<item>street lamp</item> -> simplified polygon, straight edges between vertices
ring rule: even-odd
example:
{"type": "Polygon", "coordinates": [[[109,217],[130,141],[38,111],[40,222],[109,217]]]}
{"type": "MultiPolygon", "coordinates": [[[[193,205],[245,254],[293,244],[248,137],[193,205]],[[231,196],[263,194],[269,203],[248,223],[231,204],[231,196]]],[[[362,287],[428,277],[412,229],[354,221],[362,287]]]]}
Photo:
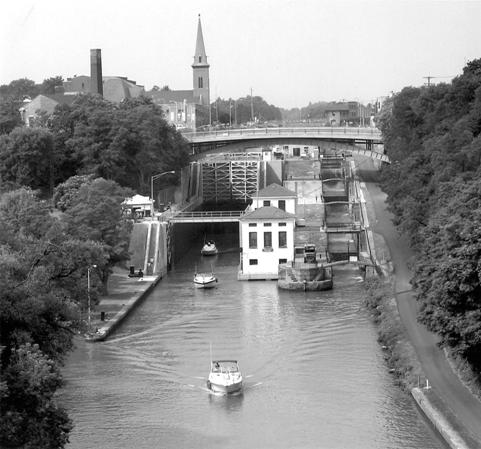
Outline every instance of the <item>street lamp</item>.
{"type": "Polygon", "coordinates": [[[92,265],[87,268],[87,283],[88,283],[87,287],[88,305],[88,332],[92,331],[91,330],[91,298],[90,291],[91,287],[90,282],[90,273],[93,268],[97,268],[97,265],[92,265]]]}
{"type": "Polygon", "coordinates": [[[153,218],[154,210],[154,199],[153,186],[154,180],[159,178],[167,174],[173,174],[176,172],[174,171],[167,171],[162,173],[151,176],[151,200],[152,204],[151,211],[151,218],[153,218]]]}

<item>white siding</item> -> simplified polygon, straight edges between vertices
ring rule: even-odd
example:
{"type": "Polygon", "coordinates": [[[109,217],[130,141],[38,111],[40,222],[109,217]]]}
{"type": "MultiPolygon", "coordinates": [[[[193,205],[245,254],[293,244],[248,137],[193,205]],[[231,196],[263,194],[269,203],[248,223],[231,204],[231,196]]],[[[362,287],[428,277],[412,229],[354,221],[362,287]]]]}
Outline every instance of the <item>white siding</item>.
{"type": "Polygon", "coordinates": [[[293,258],[294,248],[294,219],[290,218],[289,219],[275,220],[267,219],[260,221],[241,221],[240,226],[242,253],[242,267],[241,272],[245,275],[265,275],[269,278],[277,277],[278,271],[279,259],[285,259],[290,262],[293,258]],[[265,250],[264,245],[264,232],[272,232],[272,251],[265,250]],[[257,232],[257,248],[249,248],[249,232],[257,232]],[[286,231],[287,248],[279,248],[279,231],[286,231]],[[250,260],[257,260],[257,265],[250,265],[250,260]],[[248,223],[254,223],[258,226],[250,227],[248,223]],[[266,223],[271,223],[270,227],[263,226],[266,223]],[[279,223],[285,223],[287,226],[279,226],[279,223]]]}

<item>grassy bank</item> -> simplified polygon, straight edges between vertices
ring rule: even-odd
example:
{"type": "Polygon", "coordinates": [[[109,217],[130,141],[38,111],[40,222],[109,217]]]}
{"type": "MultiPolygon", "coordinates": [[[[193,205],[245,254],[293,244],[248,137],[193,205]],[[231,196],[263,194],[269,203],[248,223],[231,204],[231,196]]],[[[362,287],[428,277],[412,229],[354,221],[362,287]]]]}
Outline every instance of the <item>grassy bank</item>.
{"type": "Polygon", "coordinates": [[[399,315],[393,288],[392,283],[388,280],[377,277],[372,277],[364,283],[367,293],[366,306],[371,312],[374,320],[378,327],[378,339],[384,350],[386,362],[390,370],[396,378],[397,383],[405,390],[409,390],[414,387],[424,382],[425,377],[415,351],[407,336],[399,315]]]}

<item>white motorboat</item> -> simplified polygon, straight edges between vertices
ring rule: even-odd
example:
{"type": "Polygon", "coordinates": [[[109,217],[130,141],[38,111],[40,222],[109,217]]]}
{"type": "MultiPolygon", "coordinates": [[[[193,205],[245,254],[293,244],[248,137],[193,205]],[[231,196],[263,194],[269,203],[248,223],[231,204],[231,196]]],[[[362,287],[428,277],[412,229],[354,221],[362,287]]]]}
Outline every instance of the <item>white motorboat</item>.
{"type": "Polygon", "coordinates": [[[196,273],[194,276],[194,284],[196,288],[211,288],[215,287],[215,286],[218,281],[214,274],[212,273],[196,273]]]}
{"type": "Polygon", "coordinates": [[[211,368],[207,382],[207,388],[216,393],[229,394],[239,392],[242,390],[242,384],[243,380],[242,375],[239,369],[238,362],[235,360],[215,360],[211,362],[211,368]]]}
{"type": "Polygon", "coordinates": [[[214,241],[206,241],[203,246],[201,250],[201,254],[205,256],[210,256],[218,254],[218,250],[217,249],[214,241]]]}

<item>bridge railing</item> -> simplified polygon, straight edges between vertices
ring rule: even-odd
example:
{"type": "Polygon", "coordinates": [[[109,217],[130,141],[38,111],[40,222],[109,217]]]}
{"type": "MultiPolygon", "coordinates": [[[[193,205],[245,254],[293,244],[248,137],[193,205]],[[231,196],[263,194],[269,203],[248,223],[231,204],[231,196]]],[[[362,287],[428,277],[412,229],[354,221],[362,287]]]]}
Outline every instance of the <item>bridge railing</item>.
{"type": "Polygon", "coordinates": [[[228,218],[226,217],[238,218],[244,215],[246,211],[186,211],[180,212],[175,214],[172,218],[177,219],[181,219],[186,218],[184,219],[207,218],[228,218]]]}
{"type": "Polygon", "coordinates": [[[326,135],[340,135],[366,137],[377,139],[381,139],[381,132],[376,128],[354,127],[307,127],[303,128],[289,127],[282,127],[276,128],[271,127],[267,128],[250,128],[228,129],[190,132],[182,134],[186,139],[193,141],[216,138],[232,137],[261,136],[261,135],[274,136],[284,135],[289,136],[295,135],[298,136],[303,135],[307,136],[326,135]]]}

